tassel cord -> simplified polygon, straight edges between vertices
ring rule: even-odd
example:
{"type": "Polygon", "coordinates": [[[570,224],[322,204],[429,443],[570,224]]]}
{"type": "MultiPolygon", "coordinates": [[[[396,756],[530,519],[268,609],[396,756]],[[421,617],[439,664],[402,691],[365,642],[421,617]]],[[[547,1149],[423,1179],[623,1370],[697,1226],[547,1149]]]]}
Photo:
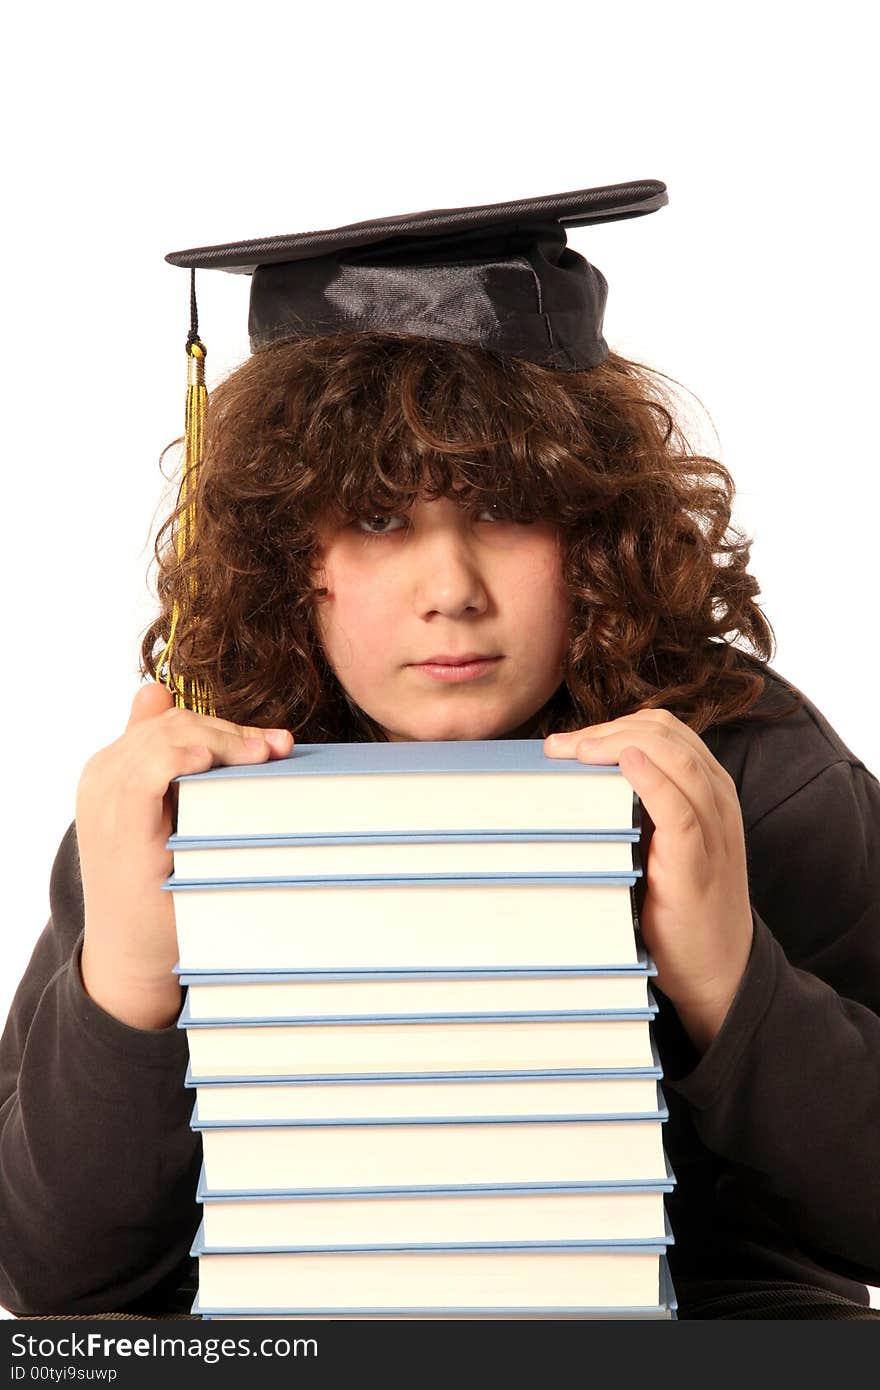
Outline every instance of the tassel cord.
{"type": "MultiPolygon", "coordinates": [[[[207,409],[207,392],[205,384],[205,365],[206,349],[198,335],[198,317],[195,292],[195,273],[193,269],[190,296],[191,324],[186,344],[188,364],[187,369],[183,474],[178,495],[178,514],[176,534],[176,550],[178,561],[182,562],[194,546],[196,533],[195,508],[196,474],[204,455],[204,434],[207,409]]],[[[207,684],[196,676],[186,679],[173,670],[172,654],[180,615],[177,599],[172,602],[171,624],[166,644],[159,658],[158,667],[160,678],[173,693],[176,707],[189,707],[196,712],[215,716],[215,710],[207,684]]],[[[194,601],[198,593],[197,577],[193,574],[189,577],[190,599],[194,601]]]]}

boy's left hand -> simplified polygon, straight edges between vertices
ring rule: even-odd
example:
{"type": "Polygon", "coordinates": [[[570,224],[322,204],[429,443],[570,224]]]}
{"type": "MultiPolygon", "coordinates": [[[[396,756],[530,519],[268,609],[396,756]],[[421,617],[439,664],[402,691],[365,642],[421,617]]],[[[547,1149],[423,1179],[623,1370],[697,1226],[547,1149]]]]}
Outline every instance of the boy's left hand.
{"type": "Polygon", "coordinates": [[[543,744],[546,756],[573,758],[585,763],[616,764],[641,800],[654,826],[645,867],[646,889],[640,915],[643,939],[657,966],[657,985],[671,1001],[694,1044],[702,1053],[719,1031],[742,978],[750,953],[753,931],[742,817],[735,783],[695,732],[665,709],[647,710],[575,731],[551,735],[543,744]]]}

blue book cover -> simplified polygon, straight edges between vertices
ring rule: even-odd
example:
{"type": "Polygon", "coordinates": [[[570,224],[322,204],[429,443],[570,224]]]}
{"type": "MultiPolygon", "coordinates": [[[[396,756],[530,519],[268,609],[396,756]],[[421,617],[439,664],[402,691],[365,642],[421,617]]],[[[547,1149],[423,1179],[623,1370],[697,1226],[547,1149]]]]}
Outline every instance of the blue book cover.
{"type": "Polygon", "coordinates": [[[572,758],[550,758],[544,752],[542,739],[476,740],[323,743],[295,745],[290,754],[267,763],[221,766],[199,773],[179,775],[174,781],[235,779],[253,777],[291,777],[401,774],[514,773],[519,775],[550,772],[561,775],[623,777],[617,764],[583,764],[572,758]]]}
{"type": "Polygon", "coordinates": [[[195,1078],[188,1063],[184,1084],[190,1088],[213,1085],[293,1085],[369,1084],[376,1081],[401,1083],[434,1082],[496,1081],[578,1079],[662,1078],[662,1068],[652,1029],[649,1040],[652,1060],[651,1067],[538,1068],[531,1070],[518,1069],[494,1071],[484,1070],[368,1073],[360,1072],[327,1074],[323,1073],[301,1074],[292,1076],[264,1075],[242,1077],[223,1074],[195,1078]]]}
{"type": "Polygon", "coordinates": [[[336,970],[305,967],[299,971],[290,968],[266,969],[258,971],[218,971],[207,968],[201,971],[191,967],[181,967],[178,960],[172,971],[181,977],[181,983],[279,983],[286,980],[315,981],[373,980],[500,978],[539,978],[547,976],[568,976],[638,974],[656,975],[657,971],[652,962],[647,965],[643,948],[639,947],[636,961],[603,966],[527,967],[500,967],[495,969],[483,966],[456,968],[445,966],[419,968],[403,967],[398,971],[389,967],[381,969],[370,967],[336,970]]]}
{"type": "Polygon", "coordinates": [[[253,1085],[262,1084],[296,1084],[346,1082],[388,1082],[414,1080],[423,1082],[448,1080],[465,1081],[469,1079],[498,1081],[519,1079],[533,1080],[540,1076],[550,1079],[617,1079],[629,1077],[661,1077],[660,1066],[649,1068],[569,1068],[545,1069],[539,1072],[519,1070],[505,1071],[458,1072],[454,1071],[398,1072],[309,1073],[293,1077],[280,1077],[275,1075],[237,1076],[231,1077],[227,1074],[192,1078],[189,1066],[187,1073],[190,1079],[186,1084],[196,1086],[219,1084],[253,1085]]]}
{"type": "MultiPolygon", "coordinates": [[[[637,856],[640,828],[636,825],[628,829],[604,830],[517,831],[513,830],[486,831],[388,832],[355,832],[348,834],[241,835],[237,836],[194,837],[172,834],[166,842],[166,848],[172,850],[202,849],[271,848],[286,846],[336,845],[341,846],[394,844],[475,843],[498,842],[504,843],[561,842],[614,843],[629,842],[634,845],[633,854],[637,856]]],[[[208,774],[187,774],[198,776],[208,774]]]]}
{"type": "Polygon", "coordinates": [[[665,1100],[658,1084],[656,1107],[649,1111],[632,1111],[589,1113],[576,1112],[566,1113],[514,1113],[510,1114],[401,1116],[395,1115],[292,1119],[281,1119],[201,1120],[198,1113],[198,1100],[194,1103],[189,1126],[196,1131],[212,1129],[244,1129],[322,1127],[376,1126],[452,1124],[456,1125],[500,1123],[645,1121],[665,1123],[669,1117],[665,1100]]]}
{"type": "Polygon", "coordinates": [[[274,877],[333,878],[352,877],[484,874],[510,875],[571,873],[643,876],[638,827],[625,832],[581,831],[538,832],[502,831],[382,833],[194,836],[172,834],[165,844],[174,854],[175,871],[181,879],[209,881],[274,877]]]}
{"type": "Polygon", "coordinates": [[[434,980],[455,980],[563,977],[606,977],[642,975],[653,978],[658,972],[655,964],[640,945],[637,962],[629,966],[572,967],[540,970],[531,968],[490,970],[420,969],[346,971],[292,970],[236,972],[199,972],[181,967],[178,961],[172,969],[182,985],[269,984],[315,982],[434,980]]]}
{"type": "Polygon", "coordinates": [[[163,890],[172,892],[227,891],[279,888],[312,888],[317,884],[337,887],[350,885],[366,888],[400,885],[421,886],[457,884],[479,886],[485,886],[493,883],[527,885],[633,886],[639,877],[634,873],[619,872],[614,874],[509,874],[405,876],[363,876],[262,878],[219,880],[178,880],[173,873],[161,886],[163,890]]]}
{"type": "Polygon", "coordinates": [[[488,1251],[519,1251],[590,1250],[610,1254],[637,1251],[662,1255],[675,1240],[666,1217],[664,1237],[608,1240],[442,1242],[310,1245],[207,1247],[204,1238],[204,1221],[200,1222],[189,1253],[194,1257],[210,1254],[240,1254],[409,1252],[488,1251]]]}
{"type": "Polygon", "coordinates": [[[653,1020],[659,1010],[656,1001],[649,989],[647,1008],[606,1010],[536,1010],[427,1013],[405,1013],[350,1015],[306,1015],[274,1018],[256,1017],[192,1019],[187,996],[176,1025],[179,1029],[192,1029],[249,1027],[338,1026],[400,1024],[460,1023],[598,1021],[653,1020]]]}
{"type": "Polygon", "coordinates": [[[251,836],[304,836],[465,832],[602,831],[622,838],[640,825],[638,799],[617,765],[583,764],[575,758],[550,758],[544,753],[542,739],[301,744],[287,756],[264,763],[223,766],[174,778],[179,788],[177,834],[188,839],[251,836]],[[344,801],[327,783],[344,778],[344,801]],[[226,784],[228,791],[212,791],[213,783],[226,784]],[[369,778],[381,779],[381,785],[370,785],[369,778]],[[564,785],[577,777],[582,785],[564,785]]]}
{"type": "Polygon", "coordinates": [[[196,1199],[200,1204],[207,1201],[236,1203],[253,1201],[324,1200],[332,1201],[344,1198],[375,1199],[435,1196],[498,1195],[511,1194],[608,1192],[672,1192],[677,1181],[668,1156],[664,1152],[665,1178],[589,1181],[585,1182],[465,1184],[356,1188],[304,1188],[263,1190],[257,1189],[233,1192],[211,1189],[207,1182],[204,1162],[201,1167],[197,1186],[196,1199]]]}

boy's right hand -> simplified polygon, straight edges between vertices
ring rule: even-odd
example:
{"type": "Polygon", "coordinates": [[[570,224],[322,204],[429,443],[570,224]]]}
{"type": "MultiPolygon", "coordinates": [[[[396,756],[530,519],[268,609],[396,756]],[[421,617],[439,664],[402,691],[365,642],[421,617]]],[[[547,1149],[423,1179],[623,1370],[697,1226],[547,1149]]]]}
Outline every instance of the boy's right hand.
{"type": "Polygon", "coordinates": [[[178,957],[173,894],[160,888],[173,869],[173,853],[164,847],[175,826],[178,787],[171,780],[182,774],[202,772],[214,766],[263,762],[290,753],[294,740],[289,731],[258,729],[175,707],[173,694],[164,684],[150,683],[137,691],[124,735],[89,759],[82,772],[76,795],[76,823],[85,907],[85,928],[81,967],[84,989],[103,1009],[134,1028],[157,1029],[173,1023],[179,1013],[181,990],[171,970],[178,957]]]}

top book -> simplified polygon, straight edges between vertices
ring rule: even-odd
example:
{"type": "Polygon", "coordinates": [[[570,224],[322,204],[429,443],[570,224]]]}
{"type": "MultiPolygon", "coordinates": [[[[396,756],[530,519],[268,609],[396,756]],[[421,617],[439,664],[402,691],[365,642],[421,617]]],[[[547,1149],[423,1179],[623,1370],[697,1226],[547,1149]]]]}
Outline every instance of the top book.
{"type": "Polygon", "coordinates": [[[638,799],[616,765],[585,765],[574,759],[552,759],[543,752],[543,739],[506,740],[301,744],[286,758],[255,765],[223,766],[174,779],[179,785],[177,835],[183,837],[286,835],[308,836],[347,835],[525,831],[530,832],[603,831],[627,836],[638,823],[638,799]]]}

